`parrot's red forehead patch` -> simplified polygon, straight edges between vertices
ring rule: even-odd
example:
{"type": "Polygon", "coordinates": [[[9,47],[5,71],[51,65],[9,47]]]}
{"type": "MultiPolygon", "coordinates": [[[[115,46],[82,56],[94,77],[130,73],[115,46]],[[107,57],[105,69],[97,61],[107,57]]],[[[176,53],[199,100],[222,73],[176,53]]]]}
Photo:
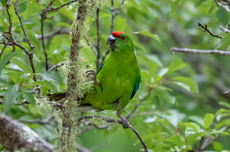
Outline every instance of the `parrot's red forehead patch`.
{"type": "Polygon", "coordinates": [[[119,38],[120,36],[120,34],[124,34],[125,33],[120,31],[117,31],[110,33],[115,37],[119,38]]]}

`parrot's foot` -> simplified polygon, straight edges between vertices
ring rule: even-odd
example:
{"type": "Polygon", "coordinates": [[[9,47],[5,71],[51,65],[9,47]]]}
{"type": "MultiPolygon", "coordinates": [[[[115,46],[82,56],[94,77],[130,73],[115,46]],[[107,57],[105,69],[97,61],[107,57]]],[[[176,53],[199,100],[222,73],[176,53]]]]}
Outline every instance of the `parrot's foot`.
{"type": "Polygon", "coordinates": [[[88,78],[89,75],[93,75],[94,77],[93,78],[94,82],[95,83],[93,84],[98,86],[99,84],[97,80],[97,72],[96,72],[93,70],[87,70],[86,73],[88,78]]]}
{"type": "Polygon", "coordinates": [[[126,129],[131,127],[127,119],[121,116],[121,113],[118,111],[117,110],[116,115],[121,119],[117,121],[119,122],[118,123],[122,124],[123,128],[126,129]]]}

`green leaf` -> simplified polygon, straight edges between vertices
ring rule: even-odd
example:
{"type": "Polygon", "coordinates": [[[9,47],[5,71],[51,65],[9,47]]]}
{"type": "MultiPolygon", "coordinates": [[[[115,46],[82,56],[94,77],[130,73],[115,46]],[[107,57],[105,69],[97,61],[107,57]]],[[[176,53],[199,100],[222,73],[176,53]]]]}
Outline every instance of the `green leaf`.
{"type": "Polygon", "coordinates": [[[161,80],[162,78],[162,76],[155,76],[153,79],[154,84],[155,83],[161,80]]]}
{"type": "Polygon", "coordinates": [[[228,47],[230,44],[229,42],[230,36],[229,34],[226,34],[221,40],[220,44],[216,47],[219,49],[223,49],[224,50],[228,49],[228,47]]]}
{"type": "Polygon", "coordinates": [[[26,11],[27,6],[27,2],[19,2],[19,6],[18,13],[20,14],[26,11]]]}
{"type": "Polygon", "coordinates": [[[227,112],[229,111],[226,109],[221,108],[215,113],[215,117],[216,116],[222,113],[227,112]]]}
{"type": "Polygon", "coordinates": [[[230,104],[226,102],[219,102],[219,105],[222,105],[227,107],[230,108],[230,104]]]}
{"type": "Polygon", "coordinates": [[[115,21],[114,27],[114,31],[124,31],[128,25],[127,23],[127,19],[125,18],[121,18],[118,16],[116,17],[114,23],[115,21]]]}
{"type": "Polygon", "coordinates": [[[162,68],[158,73],[157,75],[161,77],[165,75],[168,71],[168,68],[162,68]]]}
{"type": "Polygon", "coordinates": [[[176,12],[179,4],[181,0],[176,0],[172,2],[171,5],[171,14],[176,12]]]}
{"type": "Polygon", "coordinates": [[[171,138],[173,142],[177,145],[179,149],[181,149],[183,145],[183,141],[184,142],[181,138],[181,136],[177,135],[173,136],[171,138]]]}
{"type": "Polygon", "coordinates": [[[150,32],[145,30],[143,31],[134,32],[134,34],[139,34],[147,36],[152,38],[159,42],[161,44],[162,43],[158,35],[154,34],[153,34],[150,32]]]}
{"type": "Polygon", "coordinates": [[[169,69],[167,73],[168,74],[169,74],[184,67],[186,66],[185,62],[184,64],[182,60],[178,59],[175,60],[170,64],[169,69]]]}
{"type": "Polygon", "coordinates": [[[0,75],[1,77],[1,73],[4,67],[14,55],[16,55],[15,51],[14,53],[10,53],[5,56],[2,60],[0,64],[0,75]]]}
{"type": "Polygon", "coordinates": [[[213,121],[215,116],[214,115],[210,113],[206,113],[206,116],[205,114],[203,121],[204,119],[204,125],[205,129],[209,128],[213,121]]]}
{"type": "Polygon", "coordinates": [[[5,74],[9,76],[14,82],[18,84],[21,83],[22,79],[20,77],[23,73],[18,71],[8,70],[7,71],[5,74]]]}
{"type": "Polygon", "coordinates": [[[152,61],[156,63],[161,67],[163,66],[163,65],[156,55],[150,54],[146,54],[147,60],[148,58],[151,62],[152,61]]]}
{"type": "Polygon", "coordinates": [[[62,91],[60,87],[59,86],[52,82],[46,81],[37,81],[31,84],[34,85],[41,85],[41,86],[49,89],[55,92],[61,92],[62,91]]]}
{"type": "Polygon", "coordinates": [[[184,123],[180,123],[180,124],[193,129],[196,133],[197,132],[199,131],[199,125],[195,124],[197,123],[191,122],[186,122],[184,123]]]}
{"type": "Polygon", "coordinates": [[[136,42],[132,42],[135,44],[133,45],[144,51],[145,52],[147,51],[145,49],[140,43],[136,42]]]}
{"type": "Polygon", "coordinates": [[[65,16],[73,21],[74,21],[74,13],[71,12],[68,7],[63,7],[57,11],[61,12],[61,14],[65,16]]]}
{"type": "Polygon", "coordinates": [[[28,102],[34,106],[35,106],[35,101],[34,96],[30,93],[25,93],[24,91],[23,96],[26,100],[28,102]]]}
{"type": "Polygon", "coordinates": [[[189,137],[188,135],[186,142],[188,145],[192,144],[192,142],[194,142],[198,140],[198,139],[196,138],[201,137],[205,134],[202,132],[198,132],[200,133],[195,133],[190,135],[189,137]]]}
{"type": "Polygon", "coordinates": [[[150,63],[148,71],[149,73],[149,80],[150,78],[152,82],[152,78],[154,78],[154,75],[158,66],[158,64],[154,62],[152,63],[150,63]]]}
{"type": "Polygon", "coordinates": [[[1,0],[1,3],[3,7],[5,7],[7,3],[7,0],[1,0]]]}
{"type": "Polygon", "coordinates": [[[195,7],[197,7],[202,4],[202,3],[206,1],[207,0],[197,0],[196,5],[195,3],[195,7]]]}
{"type": "Polygon", "coordinates": [[[11,108],[17,98],[19,94],[18,90],[18,86],[16,85],[10,85],[6,91],[2,93],[4,94],[3,95],[4,99],[3,97],[4,105],[4,113],[8,112],[11,108]]]}
{"type": "Polygon", "coordinates": [[[165,99],[168,103],[173,104],[175,104],[176,100],[176,98],[170,95],[167,90],[163,87],[159,87],[155,89],[154,90],[154,94],[160,98],[161,98],[165,99]]]}
{"type": "Polygon", "coordinates": [[[223,120],[216,125],[215,128],[216,129],[220,129],[221,127],[228,126],[230,125],[230,119],[225,119],[223,120]]]}
{"type": "Polygon", "coordinates": [[[179,86],[190,92],[198,93],[199,92],[197,83],[191,78],[184,77],[180,77],[181,76],[177,77],[174,77],[172,80],[174,81],[172,82],[171,83],[179,86]]]}
{"type": "Polygon", "coordinates": [[[216,15],[219,20],[224,26],[227,25],[229,20],[228,13],[222,6],[219,6],[219,8],[216,14],[216,15]]]}
{"type": "Polygon", "coordinates": [[[62,79],[58,73],[53,71],[45,71],[41,73],[36,74],[41,76],[47,81],[52,81],[57,83],[60,84],[62,83],[62,79]]]}
{"type": "Polygon", "coordinates": [[[29,65],[24,63],[26,62],[23,62],[17,59],[12,59],[11,62],[12,62],[19,66],[24,72],[28,73],[32,72],[29,70],[31,68],[27,66],[29,65]]]}
{"type": "Polygon", "coordinates": [[[222,151],[223,149],[223,148],[222,144],[216,141],[214,141],[213,144],[213,148],[218,151],[222,151]]]}

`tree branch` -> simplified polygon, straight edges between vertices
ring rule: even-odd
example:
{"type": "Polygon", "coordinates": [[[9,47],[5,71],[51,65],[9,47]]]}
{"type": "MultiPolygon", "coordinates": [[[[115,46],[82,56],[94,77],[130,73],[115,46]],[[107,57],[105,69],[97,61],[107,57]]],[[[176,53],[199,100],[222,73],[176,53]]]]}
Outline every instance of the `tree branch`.
{"type": "MultiPolygon", "coordinates": [[[[210,137],[207,137],[200,149],[200,151],[203,151],[211,144],[218,138],[222,135],[219,134],[216,138],[212,137],[214,138],[210,137]]],[[[224,131],[224,132],[228,131],[229,128],[230,130],[230,126],[228,126],[224,131]]],[[[199,142],[202,143],[202,142],[203,141],[199,142]]],[[[201,140],[203,140],[202,138],[201,140]]]]}
{"type": "Polygon", "coordinates": [[[120,12],[121,8],[124,3],[125,0],[122,0],[122,1],[118,9],[115,9],[114,6],[114,0],[111,0],[111,13],[112,17],[111,22],[111,34],[114,30],[114,22],[115,18],[118,14],[120,12]]]}
{"type": "Polygon", "coordinates": [[[230,33],[230,29],[223,28],[223,26],[220,26],[219,28],[226,33],[230,33]]]}
{"type": "Polygon", "coordinates": [[[23,120],[19,119],[16,121],[23,123],[27,123],[32,124],[36,123],[42,125],[46,124],[50,124],[50,120],[52,117],[50,114],[46,119],[42,120],[42,119],[26,120],[23,120]]]}
{"type": "MultiPolygon", "coordinates": [[[[68,30],[63,30],[63,28],[58,28],[60,29],[51,32],[47,34],[43,35],[43,38],[47,38],[57,35],[64,34],[68,34],[71,32],[68,30]]],[[[42,39],[42,35],[38,35],[37,37],[38,39],[42,39]]]]}
{"type": "MultiPolygon", "coordinates": [[[[14,7],[15,13],[17,16],[19,20],[21,28],[22,28],[24,35],[26,39],[26,41],[31,49],[31,52],[24,47],[20,44],[15,41],[12,34],[12,23],[13,25],[9,11],[10,4],[7,4],[6,9],[9,19],[10,24],[9,27],[9,31],[4,33],[3,36],[8,42],[5,42],[4,39],[2,43],[1,41],[0,44],[9,45],[11,45],[13,47],[13,51],[12,52],[16,51],[15,50],[15,45],[20,48],[26,53],[29,58],[29,60],[32,70],[34,74],[36,73],[36,71],[33,61],[34,46],[32,46],[28,38],[24,28],[21,20],[21,16],[19,16],[18,11],[18,1],[14,2],[14,7]],[[7,33],[8,35],[8,36],[6,35],[7,33]]],[[[37,81],[37,79],[36,75],[33,76],[34,81],[37,81]]]]}
{"type": "Polygon", "coordinates": [[[182,48],[178,48],[172,47],[171,49],[173,52],[173,54],[177,53],[181,53],[196,54],[212,54],[228,56],[230,55],[230,51],[216,50],[202,50],[194,49],[182,48]]]}
{"type": "Polygon", "coordinates": [[[149,96],[149,94],[146,95],[141,99],[140,100],[138,103],[137,105],[136,103],[136,105],[132,111],[125,117],[128,121],[129,120],[131,116],[141,104],[145,99],[145,98],[149,96]]]}
{"type": "MultiPolygon", "coordinates": [[[[77,2],[79,0],[75,0],[71,1],[62,5],[58,7],[53,8],[52,6],[48,9],[46,9],[46,12],[49,12],[60,9],[65,6],[70,4],[74,2],[77,2]]],[[[51,3],[51,5],[52,5],[52,4],[51,3]]]]}
{"type": "Polygon", "coordinates": [[[198,23],[198,26],[201,26],[204,30],[204,32],[206,32],[210,34],[212,36],[218,38],[222,38],[222,36],[218,36],[217,34],[213,34],[209,29],[208,31],[207,25],[206,23],[204,27],[201,23],[198,23]]]}
{"type": "Polygon", "coordinates": [[[14,3],[14,7],[15,13],[17,16],[20,22],[20,25],[23,31],[24,35],[26,39],[26,41],[31,49],[31,53],[35,52],[34,51],[35,46],[32,46],[27,36],[26,32],[24,28],[21,20],[21,16],[19,16],[18,11],[18,0],[14,3]]]}
{"type": "Polygon", "coordinates": [[[42,45],[45,57],[45,67],[47,72],[48,68],[48,55],[46,51],[44,40],[44,36],[43,29],[44,24],[43,23],[46,18],[46,12],[45,14],[44,10],[42,10],[41,19],[41,35],[42,45]]]}
{"type": "Polygon", "coordinates": [[[56,68],[63,66],[65,63],[63,62],[58,63],[57,65],[55,65],[48,70],[49,71],[51,71],[55,69],[56,68]]]}
{"type": "MultiPolygon", "coordinates": [[[[88,43],[88,44],[92,49],[96,57],[97,58],[98,54],[98,53],[94,46],[89,39],[87,35],[85,35],[85,38],[88,43]]],[[[96,61],[96,66],[97,64],[97,59],[96,59],[95,63],[96,61]]]]}
{"type": "Polygon", "coordinates": [[[97,32],[97,43],[96,47],[97,51],[96,62],[96,67],[98,71],[100,64],[99,66],[100,62],[99,63],[100,55],[100,42],[101,36],[99,32],[99,17],[100,5],[101,5],[99,1],[99,5],[96,12],[96,18],[97,32]]]}
{"type": "Polygon", "coordinates": [[[0,142],[1,144],[6,150],[13,151],[15,150],[24,148],[26,150],[24,151],[33,152],[49,152],[53,151],[54,147],[50,144],[39,137],[35,132],[25,125],[13,120],[9,117],[4,114],[0,111],[0,142]]]}
{"type": "MultiPolygon", "coordinates": [[[[105,117],[101,116],[90,115],[86,116],[80,116],[75,120],[79,123],[84,119],[89,119],[96,118],[103,121],[110,123],[118,123],[122,125],[123,125],[122,122],[122,120],[118,120],[112,119],[105,117]]],[[[136,135],[140,141],[144,148],[145,152],[148,152],[147,146],[142,139],[138,132],[130,125],[129,126],[129,127],[136,135]]]]}

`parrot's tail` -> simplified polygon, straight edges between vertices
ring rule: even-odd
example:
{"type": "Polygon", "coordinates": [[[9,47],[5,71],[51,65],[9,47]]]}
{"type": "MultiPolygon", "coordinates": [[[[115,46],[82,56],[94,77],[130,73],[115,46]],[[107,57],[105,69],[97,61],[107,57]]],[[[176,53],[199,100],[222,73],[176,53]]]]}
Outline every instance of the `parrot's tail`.
{"type": "MultiPolygon", "coordinates": [[[[92,106],[90,105],[92,104],[86,103],[82,103],[80,101],[77,109],[77,112],[84,112],[88,111],[95,110],[98,112],[102,111],[103,110],[92,106]]],[[[48,96],[48,100],[52,101],[55,100],[53,101],[58,101],[64,98],[65,98],[65,92],[61,93],[49,94],[48,96]]]]}

